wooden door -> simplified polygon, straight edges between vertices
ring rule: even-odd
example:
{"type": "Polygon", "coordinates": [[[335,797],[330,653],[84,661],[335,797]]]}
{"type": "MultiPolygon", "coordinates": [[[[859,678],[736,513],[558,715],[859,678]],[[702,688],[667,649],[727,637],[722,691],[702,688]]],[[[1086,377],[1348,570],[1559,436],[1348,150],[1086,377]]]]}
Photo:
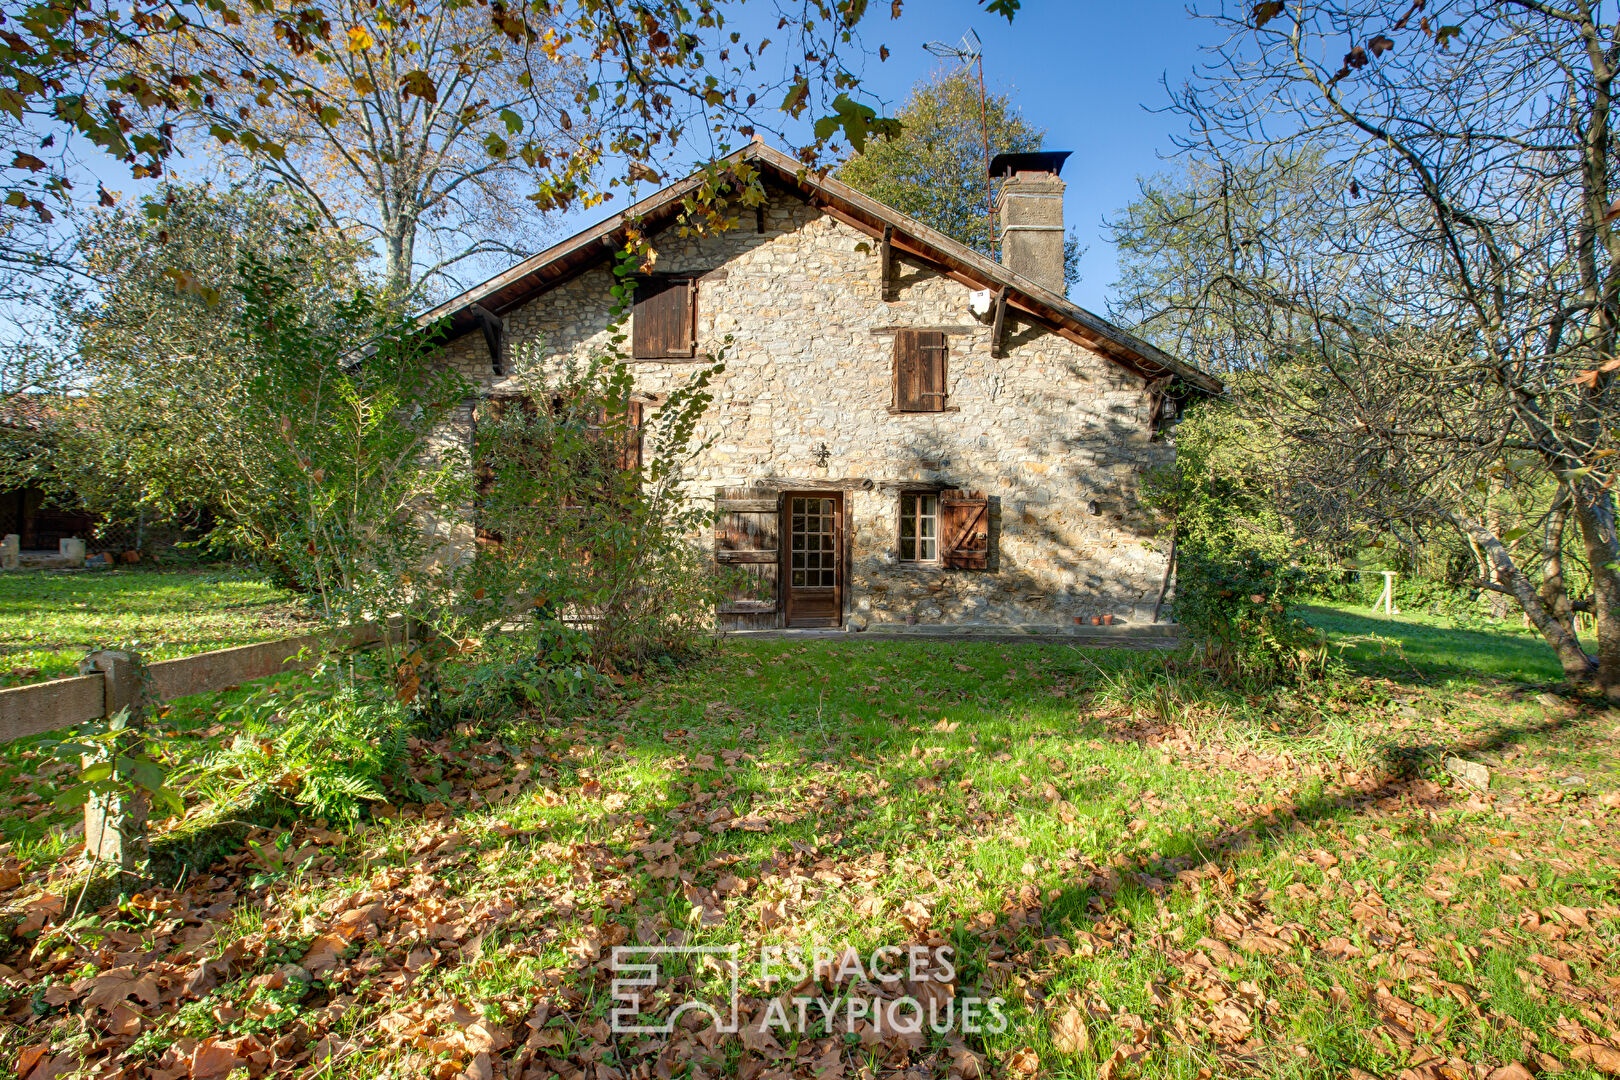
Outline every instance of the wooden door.
{"type": "Polygon", "coordinates": [[[843,554],[844,540],[843,498],[839,493],[788,493],[783,511],[786,536],[784,584],[786,625],[790,627],[835,627],[841,625],[845,570],[843,554]]]}
{"type": "Polygon", "coordinates": [[[776,491],[744,487],[718,489],[715,546],[716,563],[727,578],[727,591],[717,611],[721,630],[771,629],[780,625],[779,582],[781,555],[779,548],[780,502],[776,491]]]}

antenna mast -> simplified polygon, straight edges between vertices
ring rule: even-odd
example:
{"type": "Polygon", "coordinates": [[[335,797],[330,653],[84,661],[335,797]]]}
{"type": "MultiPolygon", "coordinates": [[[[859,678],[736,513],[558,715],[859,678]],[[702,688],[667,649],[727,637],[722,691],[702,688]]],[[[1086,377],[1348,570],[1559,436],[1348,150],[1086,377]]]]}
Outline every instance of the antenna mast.
{"type": "Polygon", "coordinates": [[[992,256],[996,255],[996,242],[994,212],[994,188],[989,173],[992,158],[989,137],[987,111],[987,98],[983,71],[982,44],[976,32],[970,28],[963,36],[959,45],[952,45],[937,41],[926,43],[924,49],[937,57],[956,59],[966,67],[976,64],[981,106],[981,134],[985,160],[984,174],[986,187],[988,236],[989,246],[992,256]]]}

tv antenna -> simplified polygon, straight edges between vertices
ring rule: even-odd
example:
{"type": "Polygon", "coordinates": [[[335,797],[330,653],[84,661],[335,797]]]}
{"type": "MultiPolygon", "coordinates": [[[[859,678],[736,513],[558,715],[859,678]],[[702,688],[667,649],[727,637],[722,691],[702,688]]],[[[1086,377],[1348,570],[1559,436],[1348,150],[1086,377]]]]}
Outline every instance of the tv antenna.
{"type": "Polygon", "coordinates": [[[994,254],[995,248],[994,193],[990,175],[991,155],[987,115],[987,98],[984,81],[981,40],[973,29],[969,28],[957,45],[936,41],[925,43],[923,48],[933,55],[945,59],[954,58],[965,67],[976,66],[981,102],[981,131],[985,160],[985,173],[990,247],[994,254]]]}

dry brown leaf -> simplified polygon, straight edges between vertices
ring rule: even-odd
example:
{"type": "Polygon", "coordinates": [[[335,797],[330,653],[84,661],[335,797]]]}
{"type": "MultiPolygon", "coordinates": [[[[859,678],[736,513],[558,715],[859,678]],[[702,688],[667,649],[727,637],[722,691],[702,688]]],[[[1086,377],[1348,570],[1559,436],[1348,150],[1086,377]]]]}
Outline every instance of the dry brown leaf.
{"type": "Polygon", "coordinates": [[[1499,1068],[1490,1073],[1487,1080],[1534,1080],[1533,1074],[1522,1064],[1515,1062],[1499,1068]]]}
{"type": "Polygon", "coordinates": [[[49,1053],[49,1044],[38,1044],[21,1049],[17,1059],[15,1069],[18,1077],[25,1080],[38,1063],[49,1053]]]}
{"type": "Polygon", "coordinates": [[[1050,1024],[1050,1032],[1053,1044],[1060,1052],[1076,1055],[1089,1053],[1091,1045],[1089,1031],[1083,1015],[1079,1009],[1069,1006],[1059,1013],[1050,1024]]]}
{"type": "Polygon", "coordinates": [[[1038,1056],[1034,1050],[1026,1047],[1015,1050],[1007,1059],[1006,1068],[1008,1075],[1015,1077],[1033,1077],[1039,1070],[1040,1064],[1038,1056]]]}
{"type": "Polygon", "coordinates": [[[347,949],[349,942],[340,934],[324,934],[315,938],[299,965],[313,975],[327,971],[336,967],[343,952],[347,949]]]}
{"type": "Polygon", "coordinates": [[[157,1005],[161,1000],[161,993],[154,977],[149,973],[136,978],[132,967],[124,966],[107,971],[95,977],[84,999],[85,1007],[101,1007],[108,1010],[132,996],[136,996],[147,1005],[157,1005]]]}
{"type": "Polygon", "coordinates": [[[1592,1066],[1599,1071],[1615,1076],[1620,1076],[1620,1050],[1599,1044],[1590,1043],[1574,1046],[1571,1051],[1571,1056],[1576,1060],[1592,1066]]]}
{"type": "Polygon", "coordinates": [[[1573,973],[1568,963],[1549,956],[1538,954],[1533,954],[1528,958],[1552,978],[1568,982],[1573,982],[1573,973]]]}
{"type": "Polygon", "coordinates": [[[834,1042],[826,1051],[812,1062],[812,1073],[821,1080],[839,1080],[844,1074],[843,1056],[841,1048],[834,1042]]]}
{"type": "Polygon", "coordinates": [[[200,1043],[193,1052],[189,1065],[189,1074],[192,1080],[205,1080],[209,1078],[226,1076],[236,1067],[238,1060],[235,1050],[221,1042],[216,1036],[200,1043]]]}

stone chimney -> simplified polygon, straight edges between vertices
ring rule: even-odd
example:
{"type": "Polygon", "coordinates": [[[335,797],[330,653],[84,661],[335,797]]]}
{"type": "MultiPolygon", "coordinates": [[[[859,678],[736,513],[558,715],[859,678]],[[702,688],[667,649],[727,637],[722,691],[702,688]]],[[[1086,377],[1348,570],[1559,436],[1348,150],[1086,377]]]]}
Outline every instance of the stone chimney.
{"type": "Polygon", "coordinates": [[[1066,184],[1058,177],[1069,151],[998,154],[991,163],[990,176],[1003,179],[996,199],[996,219],[1001,262],[1006,268],[1062,296],[1066,295],[1063,260],[1064,236],[1063,196],[1066,184]]]}

